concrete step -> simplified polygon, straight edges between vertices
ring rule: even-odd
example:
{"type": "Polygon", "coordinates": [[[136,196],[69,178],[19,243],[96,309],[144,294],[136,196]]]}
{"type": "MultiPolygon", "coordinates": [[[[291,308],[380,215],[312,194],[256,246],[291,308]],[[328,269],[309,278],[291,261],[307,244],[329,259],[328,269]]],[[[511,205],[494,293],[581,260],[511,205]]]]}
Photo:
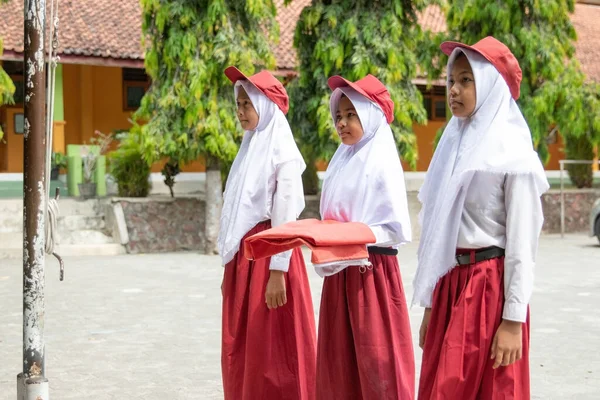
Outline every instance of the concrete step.
{"type": "MultiPolygon", "coordinates": [[[[126,254],[124,246],[112,243],[110,244],[95,244],[61,245],[56,247],[55,252],[62,257],[95,256],[108,256],[126,254]]],[[[22,247],[15,246],[10,248],[0,247],[0,259],[13,258],[22,258],[23,254],[22,247]]],[[[50,256],[48,256],[54,260],[54,257],[50,256]]],[[[67,264],[66,269],[70,266],[67,264]]],[[[50,273],[48,270],[46,273],[50,273]]]]}
{"type": "Polygon", "coordinates": [[[72,198],[61,198],[59,201],[60,216],[74,216],[76,215],[94,217],[100,217],[104,215],[105,211],[105,207],[108,203],[108,199],[95,199],[85,200],[85,201],[72,198]]]}
{"type": "Polygon", "coordinates": [[[111,243],[104,244],[88,244],[66,245],[59,245],[56,253],[63,257],[82,256],[105,256],[126,254],[125,247],[119,244],[111,243]]]}
{"type": "MultiPolygon", "coordinates": [[[[96,218],[103,219],[108,200],[104,199],[94,199],[82,201],[71,198],[61,198],[58,203],[59,209],[59,224],[63,218],[65,224],[71,229],[78,229],[82,228],[91,229],[103,229],[104,227],[97,228],[99,221],[89,222],[96,218]],[[80,219],[75,217],[88,217],[88,220],[80,219]],[[88,221],[91,225],[85,225],[88,221]]],[[[23,220],[23,199],[0,199],[0,232],[22,232],[23,220]]]]}
{"type": "MultiPolygon", "coordinates": [[[[112,238],[104,233],[105,225],[104,218],[98,217],[76,216],[60,217],[57,223],[59,242],[66,244],[75,244],[79,243],[86,244],[94,244],[113,243],[112,238]]],[[[23,239],[22,229],[16,232],[16,227],[13,227],[12,231],[0,231],[0,248],[5,247],[14,247],[16,243],[21,243],[23,239]]]]}
{"type": "MultiPolygon", "coordinates": [[[[67,245],[71,246],[75,245],[79,246],[98,245],[113,244],[115,243],[112,237],[107,235],[102,232],[93,230],[77,230],[62,235],[59,230],[58,244],[63,246],[67,245]]],[[[0,233],[0,249],[15,248],[22,248],[23,238],[22,233],[0,233]]]]}
{"type": "Polygon", "coordinates": [[[104,218],[101,216],[71,215],[67,215],[65,216],[60,216],[58,219],[57,224],[59,232],[68,232],[80,230],[96,230],[103,231],[106,226],[104,218]]]}
{"type": "Polygon", "coordinates": [[[114,242],[113,238],[109,236],[102,232],[95,230],[86,230],[64,231],[59,230],[58,235],[58,243],[62,245],[92,245],[113,244],[114,242]]]}
{"type": "MultiPolygon", "coordinates": [[[[112,237],[104,233],[106,226],[104,215],[109,199],[94,199],[82,201],[78,199],[62,197],[59,201],[59,214],[57,222],[57,253],[63,256],[94,256],[123,254],[127,252],[122,245],[115,243],[112,237]]],[[[23,238],[23,199],[0,199],[0,258],[22,258],[23,254],[22,248],[23,238]]]]}

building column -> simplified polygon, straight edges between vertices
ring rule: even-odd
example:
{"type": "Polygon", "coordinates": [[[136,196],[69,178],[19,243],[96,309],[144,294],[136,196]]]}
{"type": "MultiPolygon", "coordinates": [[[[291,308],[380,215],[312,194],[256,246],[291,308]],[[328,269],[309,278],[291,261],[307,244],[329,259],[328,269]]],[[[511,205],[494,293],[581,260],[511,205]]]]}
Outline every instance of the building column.
{"type": "Polygon", "coordinates": [[[65,134],[64,105],[63,90],[63,67],[60,63],[56,68],[55,82],[54,101],[53,124],[53,139],[52,148],[53,152],[59,152],[65,154],[66,151],[65,134]]]}
{"type": "Polygon", "coordinates": [[[89,141],[89,138],[93,137],[94,128],[93,119],[94,113],[93,94],[93,66],[87,65],[81,65],[80,82],[81,119],[80,134],[79,145],[89,141]]]}

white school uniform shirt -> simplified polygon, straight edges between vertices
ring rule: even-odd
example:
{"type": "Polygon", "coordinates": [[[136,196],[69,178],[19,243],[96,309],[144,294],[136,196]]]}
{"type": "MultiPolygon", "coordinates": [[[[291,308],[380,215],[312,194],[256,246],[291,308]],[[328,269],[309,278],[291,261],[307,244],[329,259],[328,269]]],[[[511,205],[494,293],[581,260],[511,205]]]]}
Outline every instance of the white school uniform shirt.
{"type": "Polygon", "coordinates": [[[494,246],[505,248],[504,277],[504,286],[505,302],[502,317],[507,320],[526,322],[527,311],[533,287],[534,271],[540,228],[543,222],[542,204],[531,175],[518,175],[492,176],[476,173],[466,196],[458,233],[457,248],[476,249],[494,246]]]}
{"type": "MultiPolygon", "coordinates": [[[[275,227],[289,222],[296,221],[298,210],[304,209],[304,198],[303,185],[301,177],[302,171],[300,163],[286,163],[281,166],[271,181],[272,189],[269,190],[269,194],[273,199],[273,203],[271,211],[271,215],[266,215],[264,219],[271,219],[271,226],[275,227]]],[[[290,261],[292,254],[291,250],[271,256],[270,269],[288,272],[290,261]]]]}

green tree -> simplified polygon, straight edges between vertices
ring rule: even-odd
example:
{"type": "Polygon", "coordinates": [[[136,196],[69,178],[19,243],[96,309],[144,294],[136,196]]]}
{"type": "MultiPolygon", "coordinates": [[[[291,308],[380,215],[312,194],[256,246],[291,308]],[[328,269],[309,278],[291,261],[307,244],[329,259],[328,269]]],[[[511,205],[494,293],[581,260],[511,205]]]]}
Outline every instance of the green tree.
{"type": "MultiPolygon", "coordinates": [[[[8,104],[13,104],[13,95],[15,91],[15,87],[11,79],[2,68],[0,64],[0,106],[8,104]]],[[[3,43],[0,37],[0,56],[3,52],[3,43]]],[[[1,125],[0,128],[0,141],[3,137],[3,133],[1,125]]],[[[7,1],[5,0],[0,0],[0,4],[7,1]]]]}
{"type": "Polygon", "coordinates": [[[145,63],[146,69],[152,80],[152,85],[143,100],[136,117],[145,122],[142,128],[142,144],[146,160],[150,162],[167,159],[171,167],[166,171],[178,171],[180,165],[203,157],[206,163],[206,199],[205,240],[207,253],[215,253],[222,194],[221,169],[226,168],[235,156],[241,131],[237,124],[232,85],[222,72],[228,65],[234,65],[251,74],[256,68],[272,68],[276,64],[269,45],[278,37],[278,26],[275,20],[276,9],[272,0],[141,0],[143,15],[143,30],[147,44],[145,63]]]}
{"type": "MultiPolygon", "coordinates": [[[[590,82],[580,82],[580,87],[570,88],[558,94],[559,100],[553,104],[564,104],[564,111],[571,119],[568,135],[564,135],[565,143],[565,154],[567,159],[589,161],[594,159],[594,146],[600,145],[600,85],[590,82]]],[[[591,164],[567,164],[566,168],[573,184],[579,188],[592,187],[593,183],[593,172],[591,164]]]]}
{"type": "Polygon", "coordinates": [[[395,103],[395,118],[392,127],[401,157],[414,167],[417,159],[416,139],[412,127],[414,122],[425,123],[427,119],[420,92],[412,81],[417,75],[417,66],[431,48],[432,37],[419,26],[416,14],[434,1],[423,0],[394,0],[384,1],[350,0],[313,0],[312,5],[303,9],[296,27],[294,42],[299,57],[299,77],[288,85],[291,100],[290,121],[309,167],[305,175],[309,183],[306,188],[307,193],[315,191],[312,167],[316,160],[329,160],[334,153],[339,141],[330,117],[329,104],[330,91],[327,85],[327,77],[339,74],[353,81],[362,78],[370,73],[378,77],[387,87],[395,103]]]}
{"type": "Polygon", "coordinates": [[[448,35],[451,40],[457,40],[471,44],[489,35],[505,43],[513,52],[519,61],[523,72],[519,104],[530,126],[534,143],[542,160],[546,163],[549,157],[546,139],[553,128],[557,127],[568,143],[570,137],[578,138],[585,134],[591,138],[599,135],[589,130],[594,126],[598,129],[598,116],[600,112],[600,103],[589,95],[592,89],[584,83],[585,78],[574,55],[575,48],[576,32],[569,16],[574,10],[575,0],[508,0],[500,2],[485,0],[450,0],[447,14],[448,35]]]}

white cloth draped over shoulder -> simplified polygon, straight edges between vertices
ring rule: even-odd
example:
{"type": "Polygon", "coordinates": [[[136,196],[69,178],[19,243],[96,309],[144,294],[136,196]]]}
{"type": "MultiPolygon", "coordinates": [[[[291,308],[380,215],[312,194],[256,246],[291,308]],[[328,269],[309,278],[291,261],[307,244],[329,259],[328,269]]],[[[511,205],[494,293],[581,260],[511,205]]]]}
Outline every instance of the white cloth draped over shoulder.
{"type": "MultiPolygon", "coordinates": [[[[239,250],[242,238],[259,222],[272,219],[272,226],[297,219],[305,206],[301,175],[306,166],[296,144],[286,117],[278,107],[248,80],[239,80],[234,87],[236,98],[240,87],[244,88],[259,116],[258,127],[254,130],[245,132],[241,146],[232,166],[226,185],[218,241],[218,248],[224,265],[230,262],[239,250]]],[[[288,264],[291,252],[279,261],[276,269],[287,270],[286,259],[288,264]]],[[[277,260],[275,255],[272,259],[272,266],[277,260]]]]}
{"type": "Polygon", "coordinates": [[[494,190],[491,186],[496,184],[498,180],[493,178],[499,175],[528,177],[533,183],[535,194],[539,198],[549,187],[543,167],[533,147],[529,128],[518,106],[511,96],[509,87],[493,65],[478,53],[467,49],[456,48],[451,55],[448,64],[448,71],[452,70],[452,64],[461,51],[467,56],[473,70],[476,88],[476,107],[473,115],[467,118],[452,117],[445,129],[431,162],[418,197],[423,206],[419,218],[422,228],[418,253],[418,267],[414,282],[413,304],[430,308],[434,289],[439,279],[454,268],[458,234],[467,193],[470,189],[484,192],[494,190]],[[490,179],[478,179],[478,188],[471,188],[475,173],[489,175],[490,179]]]}

